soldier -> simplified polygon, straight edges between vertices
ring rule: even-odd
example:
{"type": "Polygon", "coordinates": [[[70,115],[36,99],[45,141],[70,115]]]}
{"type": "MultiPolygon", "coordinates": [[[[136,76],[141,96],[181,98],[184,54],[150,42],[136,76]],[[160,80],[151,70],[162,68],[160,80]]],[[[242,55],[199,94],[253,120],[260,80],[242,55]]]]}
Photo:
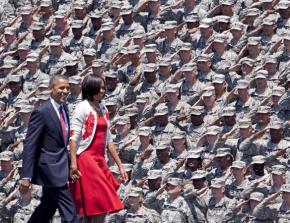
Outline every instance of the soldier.
{"type": "Polygon", "coordinates": [[[6,193],[4,194],[8,195],[15,189],[17,181],[16,178],[16,169],[13,164],[13,158],[14,160],[13,153],[10,151],[4,151],[0,153],[1,166],[0,179],[0,191],[6,193]]]}
{"type": "Polygon", "coordinates": [[[64,10],[59,10],[54,13],[54,19],[55,21],[52,26],[50,32],[46,35],[51,36],[59,36],[63,37],[63,38],[68,36],[69,34],[70,29],[67,18],[68,17],[67,13],[68,13],[67,11],[63,9],[64,10]]]}
{"type": "Polygon", "coordinates": [[[229,41],[229,46],[234,52],[238,54],[243,48],[244,47],[245,47],[247,40],[246,36],[244,34],[244,24],[240,23],[241,22],[236,22],[231,25],[231,30],[230,28],[231,36],[232,36],[229,41]]]}
{"type": "Polygon", "coordinates": [[[18,23],[16,23],[15,27],[17,31],[17,34],[20,36],[19,34],[24,34],[26,32],[30,31],[30,29],[34,19],[33,16],[32,11],[32,7],[27,5],[20,8],[19,12],[21,16],[21,21],[18,23]]]}
{"type": "Polygon", "coordinates": [[[207,84],[211,83],[212,79],[215,74],[215,73],[211,68],[211,57],[207,54],[202,54],[197,57],[198,76],[199,81],[203,83],[207,84]]]}
{"type": "Polygon", "coordinates": [[[31,49],[37,53],[39,53],[43,48],[49,44],[49,42],[48,38],[45,37],[45,27],[43,23],[41,22],[34,22],[32,25],[32,33],[33,37],[31,38],[29,36],[25,38],[27,39],[25,40],[29,40],[31,49]],[[30,40],[31,39],[31,42],[30,40]]]}
{"type": "Polygon", "coordinates": [[[103,13],[99,10],[97,9],[93,11],[92,11],[89,16],[90,17],[90,21],[87,26],[87,27],[84,31],[85,34],[83,35],[90,37],[90,38],[94,38],[99,34],[102,24],[102,17],[103,13]]]}

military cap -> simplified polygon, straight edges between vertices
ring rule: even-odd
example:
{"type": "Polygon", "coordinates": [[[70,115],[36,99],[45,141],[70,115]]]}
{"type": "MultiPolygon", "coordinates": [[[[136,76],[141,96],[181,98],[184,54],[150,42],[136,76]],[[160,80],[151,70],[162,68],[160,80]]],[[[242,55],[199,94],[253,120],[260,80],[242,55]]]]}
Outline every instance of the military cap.
{"type": "Polygon", "coordinates": [[[212,125],[214,126],[209,126],[207,129],[207,130],[205,134],[208,135],[216,135],[220,133],[220,128],[218,126],[212,125]]]}
{"type": "Polygon", "coordinates": [[[121,9],[123,4],[123,2],[121,1],[115,1],[115,0],[111,2],[111,6],[112,8],[116,8],[121,9]]]}
{"type": "Polygon", "coordinates": [[[147,35],[146,34],[143,29],[137,29],[133,32],[132,33],[132,38],[134,39],[138,39],[143,38],[147,35]]]}
{"type": "Polygon", "coordinates": [[[241,169],[246,167],[246,163],[243,161],[235,161],[233,162],[231,167],[234,168],[236,168],[241,169]]]}
{"type": "Polygon", "coordinates": [[[211,59],[210,55],[206,54],[202,54],[197,57],[197,62],[202,62],[202,61],[206,62],[211,61],[211,59]]]}
{"type": "Polygon", "coordinates": [[[250,196],[249,200],[262,201],[264,198],[264,194],[260,192],[254,192],[250,194],[250,196]]]}
{"type": "Polygon", "coordinates": [[[271,167],[272,171],[271,173],[277,175],[282,175],[286,173],[286,167],[283,165],[275,165],[271,167]]]}
{"type": "Polygon", "coordinates": [[[150,179],[155,179],[162,178],[162,170],[154,169],[153,170],[149,170],[148,173],[148,178],[147,176],[148,181],[150,179]]]}
{"type": "Polygon", "coordinates": [[[134,54],[139,52],[140,51],[140,47],[137,45],[131,45],[133,46],[129,46],[127,49],[128,54],[134,54]]]}
{"type": "Polygon", "coordinates": [[[41,22],[34,22],[32,25],[32,30],[34,30],[38,31],[44,29],[44,24],[41,22]]]}
{"type": "Polygon", "coordinates": [[[241,59],[239,62],[241,64],[246,64],[252,67],[254,66],[255,62],[254,60],[246,57],[242,58],[241,59]]]}
{"type": "Polygon", "coordinates": [[[174,93],[178,91],[180,87],[180,84],[168,84],[166,88],[166,91],[164,92],[169,93],[174,93]]]}
{"type": "Polygon", "coordinates": [[[137,95],[136,98],[136,103],[146,103],[149,98],[144,94],[139,94],[141,95],[137,95]]]}
{"type": "Polygon", "coordinates": [[[117,79],[117,72],[115,71],[110,70],[110,71],[105,72],[105,77],[117,79]]]}
{"type": "Polygon", "coordinates": [[[164,104],[166,103],[162,103],[160,104],[155,108],[156,112],[155,111],[154,116],[156,116],[167,115],[168,113],[168,107],[164,104]]]}
{"type": "Polygon", "coordinates": [[[74,9],[80,9],[81,10],[85,8],[86,6],[86,2],[85,2],[81,0],[77,0],[74,5],[74,7],[73,5],[74,9]]]}
{"type": "Polygon", "coordinates": [[[69,83],[72,84],[81,84],[82,80],[82,77],[81,77],[77,75],[72,75],[74,76],[69,77],[69,83]]]}
{"type": "Polygon", "coordinates": [[[156,64],[152,63],[147,63],[149,64],[145,64],[143,70],[145,72],[154,72],[158,69],[157,68],[156,64]]]}
{"type": "Polygon", "coordinates": [[[157,46],[156,44],[146,44],[144,48],[144,51],[145,53],[150,52],[156,52],[157,46]]]}
{"type": "Polygon", "coordinates": [[[111,97],[106,100],[105,101],[105,105],[108,106],[116,106],[117,104],[118,103],[116,98],[112,97],[111,97]]]}
{"type": "Polygon", "coordinates": [[[0,153],[0,161],[6,161],[13,160],[14,155],[13,152],[9,151],[4,151],[0,153]]]}
{"type": "Polygon", "coordinates": [[[128,108],[125,110],[126,114],[130,117],[138,115],[138,111],[137,107],[132,107],[128,108]]]}
{"type": "Polygon", "coordinates": [[[281,97],[281,96],[285,94],[285,88],[281,86],[276,86],[274,87],[273,87],[272,91],[272,95],[281,97]]]}
{"type": "Polygon", "coordinates": [[[132,171],[133,167],[133,164],[125,163],[124,162],[123,166],[126,172],[132,171]]]}
{"type": "Polygon", "coordinates": [[[201,157],[201,151],[191,150],[189,150],[186,157],[188,159],[197,159],[201,157]]]}
{"type": "Polygon", "coordinates": [[[284,184],[283,186],[282,184],[281,190],[279,191],[284,192],[290,193],[290,184],[284,184]]]}
{"type": "Polygon", "coordinates": [[[227,41],[227,36],[224,34],[217,34],[214,39],[213,42],[216,43],[225,43],[223,42],[227,41]]]}
{"type": "Polygon", "coordinates": [[[172,29],[177,27],[177,23],[174,19],[173,21],[165,21],[164,28],[165,29],[172,29]]]}
{"type": "Polygon", "coordinates": [[[272,26],[270,25],[275,25],[275,21],[273,19],[269,18],[265,18],[264,20],[263,18],[262,25],[267,25],[272,26]]]}
{"type": "Polygon", "coordinates": [[[159,2],[159,0],[148,0],[148,2],[159,2]]]}
{"type": "Polygon", "coordinates": [[[197,14],[193,13],[191,15],[190,13],[187,17],[186,15],[185,21],[188,22],[198,22],[199,20],[199,16],[197,14]]]}
{"type": "Polygon", "coordinates": [[[15,60],[9,59],[5,59],[3,65],[2,64],[1,69],[6,69],[4,68],[9,69],[13,68],[17,65],[17,61],[15,60]]]}
{"type": "Polygon", "coordinates": [[[286,40],[290,41],[290,31],[286,29],[281,33],[281,38],[282,36],[284,40],[286,40]]]}
{"type": "Polygon", "coordinates": [[[218,148],[216,152],[215,158],[216,157],[224,157],[228,155],[232,156],[231,151],[231,149],[229,148],[218,148]]]}
{"type": "Polygon", "coordinates": [[[32,105],[26,104],[28,105],[25,105],[21,108],[19,112],[22,113],[29,113],[33,111],[34,107],[32,105]]]}
{"type": "MultiPolygon", "coordinates": [[[[38,92],[36,95],[36,96],[39,100],[43,100],[43,101],[47,100],[50,96],[50,91],[46,90],[47,91],[38,92]]],[[[41,85],[40,83],[39,88],[41,85]]]]}
{"type": "Polygon", "coordinates": [[[239,129],[240,128],[250,128],[248,127],[252,126],[251,120],[249,119],[240,119],[238,122],[239,129]]]}
{"type": "Polygon", "coordinates": [[[38,59],[38,54],[34,52],[31,53],[27,55],[29,56],[26,57],[26,61],[29,62],[36,62],[38,59]]]}
{"type": "Polygon", "coordinates": [[[192,47],[191,43],[190,43],[184,42],[186,43],[182,43],[181,48],[180,47],[179,51],[188,51],[192,49],[192,47]]]}
{"type": "Polygon", "coordinates": [[[267,79],[268,75],[269,75],[268,71],[264,70],[261,70],[257,71],[257,72],[255,76],[255,80],[256,79],[260,78],[267,79]]]}
{"type": "Polygon", "coordinates": [[[42,0],[40,3],[40,7],[48,7],[52,6],[52,4],[50,0],[42,0]]]}
{"type": "Polygon", "coordinates": [[[269,123],[269,128],[272,129],[276,129],[277,130],[285,128],[283,127],[283,123],[279,121],[276,120],[269,123]]]}
{"type": "Polygon", "coordinates": [[[71,28],[75,29],[79,29],[83,27],[83,21],[81,20],[73,20],[71,23],[71,28]]]}
{"type": "Polygon", "coordinates": [[[93,48],[87,48],[85,49],[84,49],[83,53],[84,57],[85,55],[94,56],[96,55],[96,50],[93,48]]]}
{"type": "Polygon", "coordinates": [[[50,45],[53,46],[58,46],[62,44],[62,39],[60,35],[54,35],[53,37],[52,35],[49,39],[50,41],[50,45]]]}
{"type": "Polygon", "coordinates": [[[248,10],[247,8],[246,15],[247,17],[254,16],[259,16],[260,12],[261,11],[257,8],[249,8],[248,10]]]}
{"type": "Polygon", "coordinates": [[[192,175],[191,180],[197,180],[201,179],[206,178],[207,174],[207,172],[203,170],[197,170],[193,172],[192,175]]]}
{"type": "Polygon", "coordinates": [[[265,64],[268,63],[277,63],[277,58],[273,56],[269,56],[269,54],[265,59],[265,64]]]}
{"type": "Polygon", "coordinates": [[[214,83],[221,84],[225,82],[225,75],[221,74],[215,74],[213,77],[212,83],[214,83]]]}
{"type": "Polygon", "coordinates": [[[141,127],[139,130],[138,135],[141,136],[148,136],[152,134],[152,131],[150,127],[144,126],[145,127],[141,127]]]}
{"type": "Polygon", "coordinates": [[[138,197],[143,196],[143,192],[142,188],[138,187],[133,187],[129,193],[128,196],[131,197],[138,197]]]}
{"type": "Polygon", "coordinates": [[[102,62],[99,60],[94,60],[92,64],[92,67],[97,68],[103,66],[102,62]]]}
{"type": "Polygon", "coordinates": [[[181,184],[182,183],[182,179],[174,177],[170,177],[170,179],[169,177],[166,183],[168,185],[177,186],[181,184]]]}
{"type": "Polygon", "coordinates": [[[190,114],[193,115],[201,115],[205,113],[205,107],[203,106],[192,106],[190,114]]]}
{"type": "Polygon", "coordinates": [[[32,8],[29,6],[24,6],[20,8],[20,14],[23,15],[28,15],[32,14],[32,8]]]}
{"type": "Polygon", "coordinates": [[[4,30],[4,34],[10,35],[14,35],[16,33],[16,29],[13,27],[6,27],[4,30]]]}
{"type": "Polygon", "coordinates": [[[55,12],[54,15],[55,18],[61,18],[61,19],[66,17],[66,13],[68,13],[64,10],[59,10],[55,12]]]}
{"type": "Polygon", "coordinates": [[[17,161],[16,167],[18,168],[22,168],[23,166],[23,162],[24,161],[21,160],[17,161]]]}
{"type": "Polygon", "coordinates": [[[74,57],[70,59],[65,61],[65,66],[73,66],[77,65],[78,61],[79,60],[75,57],[74,57]]]}
{"type": "Polygon", "coordinates": [[[109,22],[103,23],[101,29],[101,31],[110,31],[114,29],[114,23],[110,21],[109,22]]]}
{"type": "Polygon", "coordinates": [[[220,188],[224,187],[225,183],[224,180],[223,180],[219,178],[216,178],[211,181],[211,186],[209,187],[214,188],[220,188]]]}
{"type": "Polygon", "coordinates": [[[231,0],[223,0],[222,2],[221,0],[221,5],[226,5],[231,6],[235,3],[231,0]]]}
{"type": "Polygon", "coordinates": [[[205,88],[205,92],[203,93],[203,97],[208,97],[214,95],[215,95],[215,88],[212,86],[207,87],[205,88]]]}
{"type": "Polygon", "coordinates": [[[200,23],[199,28],[208,28],[212,26],[213,26],[213,19],[209,18],[205,18],[203,19],[202,19],[200,23]]]}
{"type": "Polygon", "coordinates": [[[283,10],[284,9],[288,9],[290,6],[290,1],[288,0],[281,0],[281,2],[280,0],[276,6],[276,9],[282,9],[283,10]]]}
{"type": "Polygon", "coordinates": [[[131,5],[127,4],[123,5],[123,7],[121,9],[121,15],[128,15],[132,13],[133,11],[133,7],[131,5]]]}
{"type": "Polygon", "coordinates": [[[166,58],[162,58],[159,62],[159,66],[167,66],[171,65],[171,58],[169,57],[164,57],[166,58]]]}
{"type": "Polygon", "coordinates": [[[237,81],[237,85],[236,88],[239,89],[244,89],[248,88],[249,84],[250,83],[246,80],[242,79],[237,81]]]}
{"type": "Polygon", "coordinates": [[[241,30],[241,32],[244,28],[244,24],[239,22],[235,22],[237,23],[233,23],[231,26],[231,30],[241,30]]]}
{"type": "Polygon", "coordinates": [[[251,164],[264,164],[265,162],[265,156],[261,155],[257,155],[252,157],[252,161],[251,164]]]}
{"type": "Polygon", "coordinates": [[[130,119],[128,115],[122,115],[124,116],[120,116],[117,121],[116,124],[121,125],[130,124],[130,119]]]}
{"type": "Polygon", "coordinates": [[[48,79],[44,79],[40,81],[39,84],[38,88],[44,87],[48,87],[49,85],[49,80],[48,79]]]}
{"type": "Polygon", "coordinates": [[[30,48],[30,46],[28,42],[23,42],[25,41],[21,42],[18,46],[18,50],[29,50],[30,48]]]}
{"type": "Polygon", "coordinates": [[[259,106],[257,112],[255,113],[268,114],[269,114],[271,110],[272,109],[268,106],[259,106]]]}
{"type": "Polygon", "coordinates": [[[27,100],[21,99],[19,100],[18,100],[14,103],[13,107],[17,109],[20,109],[24,106],[28,104],[27,100]]]}
{"type": "Polygon", "coordinates": [[[182,139],[186,138],[186,132],[182,131],[177,131],[173,132],[172,140],[173,139],[182,139]]]}
{"type": "Polygon", "coordinates": [[[8,79],[7,83],[14,82],[19,83],[17,82],[21,82],[21,76],[19,75],[10,75],[8,79]]]}
{"type": "Polygon", "coordinates": [[[194,70],[197,70],[197,64],[195,63],[189,62],[191,63],[187,63],[182,66],[181,71],[184,72],[190,72],[194,70]]]}
{"type": "Polygon", "coordinates": [[[223,108],[223,113],[222,111],[221,117],[232,116],[234,116],[236,114],[236,110],[235,107],[231,106],[227,106],[223,108]]]}
{"type": "Polygon", "coordinates": [[[260,0],[261,3],[272,3],[272,0],[260,0]]]}
{"type": "Polygon", "coordinates": [[[260,37],[249,37],[248,40],[248,45],[258,45],[260,43],[261,39],[260,37]]]}
{"type": "Polygon", "coordinates": [[[92,11],[89,16],[91,17],[89,18],[102,18],[103,13],[99,10],[97,9],[93,11],[92,11]]]}
{"type": "Polygon", "coordinates": [[[170,149],[170,142],[166,141],[162,141],[161,143],[160,141],[160,144],[156,146],[156,150],[161,150],[170,149]]]}
{"type": "Polygon", "coordinates": [[[220,16],[216,16],[215,19],[217,22],[222,23],[230,23],[230,17],[228,16],[222,15],[218,15],[220,16]]]}

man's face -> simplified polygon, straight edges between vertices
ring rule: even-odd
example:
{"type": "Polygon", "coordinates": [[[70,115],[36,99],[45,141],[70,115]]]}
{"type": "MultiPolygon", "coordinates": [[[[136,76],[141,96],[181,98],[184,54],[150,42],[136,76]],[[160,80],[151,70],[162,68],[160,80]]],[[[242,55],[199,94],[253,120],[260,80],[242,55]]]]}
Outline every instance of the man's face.
{"type": "Polygon", "coordinates": [[[156,150],[156,154],[159,161],[160,159],[161,163],[164,163],[167,159],[169,157],[170,151],[169,153],[169,148],[165,148],[167,149],[162,149],[156,150]]]}
{"type": "Polygon", "coordinates": [[[176,186],[169,184],[166,185],[166,190],[169,196],[172,195],[170,196],[175,196],[179,194],[180,194],[181,190],[181,186],[176,186]]]}
{"type": "Polygon", "coordinates": [[[162,179],[160,176],[160,178],[154,179],[148,179],[148,185],[151,190],[158,190],[160,188],[162,179]]]}
{"type": "Polygon", "coordinates": [[[106,83],[106,87],[109,91],[113,91],[116,87],[117,83],[117,78],[107,77],[105,77],[106,83]]]}
{"type": "Polygon", "coordinates": [[[223,187],[219,188],[212,187],[211,190],[213,198],[219,198],[223,196],[224,188],[223,187]]]}
{"type": "Polygon", "coordinates": [[[69,81],[64,79],[58,79],[54,85],[50,87],[51,92],[51,96],[57,103],[61,104],[65,103],[68,95],[70,91],[70,88],[69,81]]]}

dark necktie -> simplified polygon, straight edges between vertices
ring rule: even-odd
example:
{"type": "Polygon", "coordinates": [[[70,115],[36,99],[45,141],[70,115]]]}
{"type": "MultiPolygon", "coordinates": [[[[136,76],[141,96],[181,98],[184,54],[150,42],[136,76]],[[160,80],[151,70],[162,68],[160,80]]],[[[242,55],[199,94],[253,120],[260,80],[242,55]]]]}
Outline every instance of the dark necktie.
{"type": "Polygon", "coordinates": [[[66,134],[67,136],[66,131],[66,127],[64,115],[63,110],[63,106],[60,106],[59,109],[59,113],[60,119],[62,130],[64,142],[66,143],[66,134]]]}

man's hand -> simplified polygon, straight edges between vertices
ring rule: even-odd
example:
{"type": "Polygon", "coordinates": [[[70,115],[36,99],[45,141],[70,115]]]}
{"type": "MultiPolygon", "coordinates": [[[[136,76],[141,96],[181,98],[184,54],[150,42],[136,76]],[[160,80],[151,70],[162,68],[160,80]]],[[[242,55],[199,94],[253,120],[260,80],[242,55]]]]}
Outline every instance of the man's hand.
{"type": "Polygon", "coordinates": [[[151,155],[153,151],[153,149],[146,149],[142,154],[140,158],[142,161],[143,161],[149,158],[151,155]]]}
{"type": "Polygon", "coordinates": [[[120,167],[119,170],[120,174],[120,178],[121,182],[127,182],[128,181],[128,177],[127,173],[123,167],[120,167]]]}
{"type": "Polygon", "coordinates": [[[20,193],[25,194],[27,193],[29,189],[31,184],[29,179],[21,179],[19,182],[19,189],[20,193]]]}
{"type": "Polygon", "coordinates": [[[76,182],[81,176],[81,172],[78,170],[76,166],[71,166],[70,171],[70,177],[72,181],[72,182],[76,182]]]}

